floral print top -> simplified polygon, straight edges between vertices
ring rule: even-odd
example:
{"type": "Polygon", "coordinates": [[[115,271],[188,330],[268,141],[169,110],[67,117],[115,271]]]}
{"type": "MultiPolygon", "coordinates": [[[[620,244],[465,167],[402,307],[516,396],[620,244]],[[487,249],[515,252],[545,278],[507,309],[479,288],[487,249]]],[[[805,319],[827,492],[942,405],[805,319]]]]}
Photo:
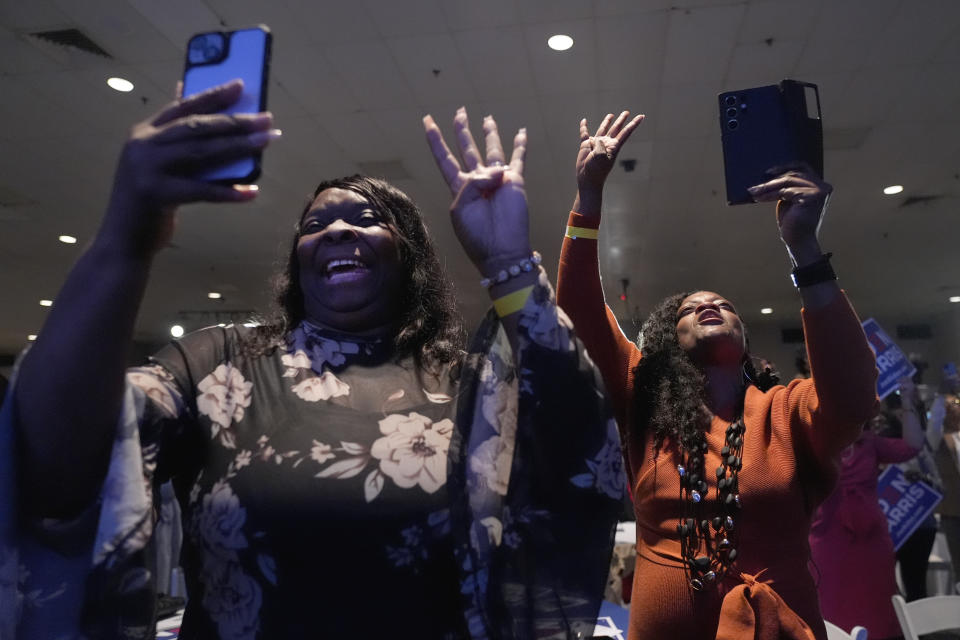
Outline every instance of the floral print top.
{"type": "Polygon", "coordinates": [[[516,364],[494,313],[487,317],[463,360],[435,374],[391,357],[389,344],[331,333],[305,322],[269,354],[249,358],[242,347],[249,329],[234,326],[201,330],[165,347],[144,366],[129,371],[124,425],[138,440],[143,483],[114,472],[121,434],[104,490],[93,572],[87,583],[84,624],[120,637],[144,637],[144,628],[116,613],[124,597],[130,600],[131,583],[152,522],[148,508],[121,527],[109,524],[128,508],[145,489],[148,503],[156,484],[172,478],[184,515],[183,564],[190,596],[180,638],[240,639],[306,637],[534,638],[590,635],[605,582],[613,531],[625,487],[618,435],[603,395],[600,379],[542,275],[521,315],[520,355],[516,364]]]}

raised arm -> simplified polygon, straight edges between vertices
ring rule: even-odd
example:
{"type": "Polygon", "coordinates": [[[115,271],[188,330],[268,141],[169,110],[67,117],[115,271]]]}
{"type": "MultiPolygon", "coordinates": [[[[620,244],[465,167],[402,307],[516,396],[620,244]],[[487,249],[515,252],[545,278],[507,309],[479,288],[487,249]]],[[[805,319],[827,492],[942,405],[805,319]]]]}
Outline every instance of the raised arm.
{"type": "Polygon", "coordinates": [[[483,123],[486,152],[484,160],[471,134],[466,110],[461,107],[454,117],[454,127],[463,162],[463,167],[446,144],[439,128],[429,114],[423,118],[428,143],[453,197],[450,211],[454,230],[467,256],[476,267],[500,317],[516,358],[518,351],[518,330],[519,314],[536,283],[539,273],[529,241],[529,223],[523,175],[527,136],[525,129],[520,129],[514,138],[512,153],[508,165],[496,124],[492,116],[485,117],[483,123]]]}
{"type": "Polygon", "coordinates": [[[823,255],[817,235],[833,188],[806,166],[798,166],[770,170],[778,176],[749,190],[757,202],[777,202],[777,220],[781,238],[795,267],[794,275],[803,306],[802,314],[812,382],[795,385],[805,406],[800,413],[812,412],[801,418],[814,427],[811,437],[819,455],[832,455],[855,439],[863,423],[875,414],[877,373],[874,354],[869,348],[858,317],[838,285],[827,255],[823,255]],[[820,428],[814,423],[818,415],[831,425],[820,428]]]}
{"type": "Polygon", "coordinates": [[[630,373],[641,355],[633,343],[623,334],[611,309],[605,304],[599,268],[598,237],[604,183],[614,165],[620,149],[643,119],[641,114],[629,120],[629,112],[624,111],[615,120],[612,113],[606,116],[594,135],[590,135],[586,119],[580,120],[580,142],[576,162],[576,171],[578,190],[569,219],[560,257],[557,295],[558,303],[573,320],[577,333],[601,371],[613,404],[616,416],[622,427],[626,425],[627,407],[631,401],[629,390],[630,373]]]}
{"type": "Polygon", "coordinates": [[[256,197],[256,187],[234,187],[212,184],[190,177],[201,168],[213,166],[262,148],[276,135],[270,114],[225,116],[215,113],[239,99],[243,84],[236,82],[172,103],[151,118],[134,126],[120,156],[109,205],[97,234],[69,274],[36,341],[22,362],[16,385],[17,429],[25,503],[36,516],[72,517],[95,499],[105,474],[121,404],[125,369],[136,318],[155,254],[168,242],[174,228],[175,206],[192,202],[243,202],[256,197]]]}

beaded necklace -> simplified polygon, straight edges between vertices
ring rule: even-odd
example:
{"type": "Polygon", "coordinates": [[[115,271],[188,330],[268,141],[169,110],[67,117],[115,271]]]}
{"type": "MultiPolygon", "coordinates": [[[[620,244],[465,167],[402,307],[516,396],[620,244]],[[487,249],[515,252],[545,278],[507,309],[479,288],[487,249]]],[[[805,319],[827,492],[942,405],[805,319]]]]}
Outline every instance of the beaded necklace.
{"type": "Polygon", "coordinates": [[[696,591],[723,579],[737,559],[737,533],[735,518],[741,506],[738,483],[738,475],[741,468],[745,426],[742,416],[727,427],[724,446],[721,450],[721,464],[715,471],[717,482],[717,509],[711,520],[705,513],[704,501],[708,490],[704,460],[707,449],[706,434],[700,433],[692,446],[685,452],[681,464],[676,468],[680,477],[682,515],[677,526],[686,576],[692,589],[696,591]]]}

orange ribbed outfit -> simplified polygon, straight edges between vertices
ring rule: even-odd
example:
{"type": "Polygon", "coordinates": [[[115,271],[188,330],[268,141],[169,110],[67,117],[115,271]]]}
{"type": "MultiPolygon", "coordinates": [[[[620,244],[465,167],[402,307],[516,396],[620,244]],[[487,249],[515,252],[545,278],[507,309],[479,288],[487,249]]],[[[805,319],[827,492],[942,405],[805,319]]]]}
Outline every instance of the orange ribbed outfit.
{"type": "MultiPolygon", "coordinates": [[[[837,454],[857,437],[863,423],[875,412],[876,365],[856,314],[843,295],[823,308],[802,313],[812,378],[762,392],[752,385],[746,392],[743,417],[745,429],[739,487],[743,507],[735,518],[739,534],[737,562],[722,582],[697,593],[689,588],[680,559],[680,544],[676,526],[681,516],[678,448],[668,439],[656,455],[652,435],[645,436],[633,423],[633,371],[642,356],[636,346],[624,336],[611,310],[605,304],[599,276],[597,241],[582,237],[564,239],[558,278],[558,303],[574,321],[576,332],[601,371],[618,420],[625,434],[637,525],[637,556],[630,612],[629,640],[744,638],[826,638],[813,577],[808,568],[809,550],[807,538],[815,508],[834,487],[837,454]]],[[[706,470],[719,467],[727,422],[715,417],[707,434],[706,470]]],[[[703,517],[716,516],[716,478],[707,472],[708,496],[703,502],[703,517]]],[[[595,230],[600,221],[572,213],[568,225],[595,230]]]]}

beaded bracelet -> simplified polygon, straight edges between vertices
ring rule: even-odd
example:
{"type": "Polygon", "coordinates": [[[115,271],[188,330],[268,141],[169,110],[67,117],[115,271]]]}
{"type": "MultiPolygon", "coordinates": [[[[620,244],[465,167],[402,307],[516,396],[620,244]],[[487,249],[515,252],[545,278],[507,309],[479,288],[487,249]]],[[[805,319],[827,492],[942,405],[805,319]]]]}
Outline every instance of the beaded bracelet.
{"type": "Polygon", "coordinates": [[[541,264],[542,260],[541,254],[534,250],[529,257],[522,260],[518,263],[501,270],[492,278],[484,278],[480,281],[480,285],[485,288],[489,288],[497,284],[501,284],[514,277],[518,276],[522,273],[531,272],[536,266],[541,264]]]}

